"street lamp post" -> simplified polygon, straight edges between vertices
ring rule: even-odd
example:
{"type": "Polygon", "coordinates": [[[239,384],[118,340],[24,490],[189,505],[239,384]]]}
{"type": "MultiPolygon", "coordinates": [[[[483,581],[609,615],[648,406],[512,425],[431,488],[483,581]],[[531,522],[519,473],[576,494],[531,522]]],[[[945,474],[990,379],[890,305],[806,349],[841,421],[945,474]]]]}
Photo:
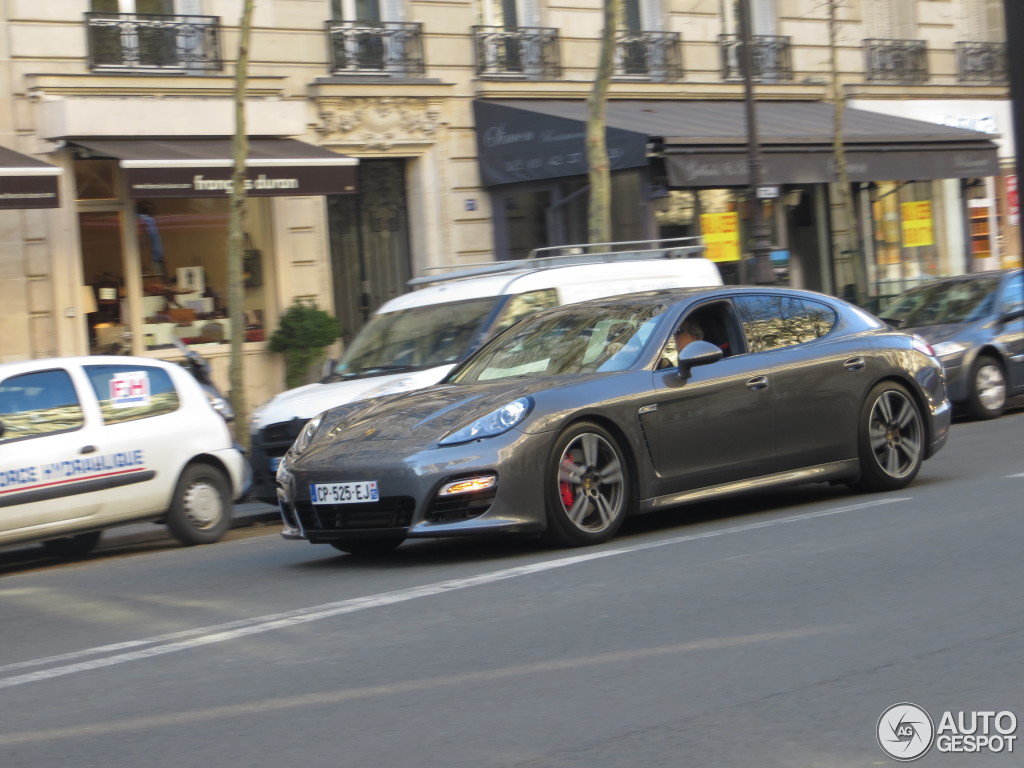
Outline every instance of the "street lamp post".
{"type": "Polygon", "coordinates": [[[748,137],[748,155],[750,190],[752,251],[754,267],[754,283],[759,284],[770,284],[775,282],[774,275],[771,265],[771,244],[768,225],[765,220],[762,201],[758,193],[763,184],[764,167],[760,148],[753,90],[753,62],[751,40],[749,0],[738,0],[739,13],[741,68],[744,83],[745,107],[748,137]]]}

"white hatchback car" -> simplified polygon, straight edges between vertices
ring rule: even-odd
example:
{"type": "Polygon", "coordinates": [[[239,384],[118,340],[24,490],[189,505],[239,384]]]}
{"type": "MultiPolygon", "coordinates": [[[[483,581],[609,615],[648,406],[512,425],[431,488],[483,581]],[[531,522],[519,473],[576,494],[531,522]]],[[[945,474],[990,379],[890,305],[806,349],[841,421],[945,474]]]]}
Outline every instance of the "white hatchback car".
{"type": "Polygon", "coordinates": [[[95,546],[104,528],[143,521],[165,522],[174,537],[186,545],[216,542],[230,527],[233,501],[246,493],[251,477],[243,453],[234,445],[228,426],[196,379],[180,365],[153,359],[116,356],[93,356],[41,359],[0,365],[0,546],[40,541],[53,556],[83,555],[95,546]]]}

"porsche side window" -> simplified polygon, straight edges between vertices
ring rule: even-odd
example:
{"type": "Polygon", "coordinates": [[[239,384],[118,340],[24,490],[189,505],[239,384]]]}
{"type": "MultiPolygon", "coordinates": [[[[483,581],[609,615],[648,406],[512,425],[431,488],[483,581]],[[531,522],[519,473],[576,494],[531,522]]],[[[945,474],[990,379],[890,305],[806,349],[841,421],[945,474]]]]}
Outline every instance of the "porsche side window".
{"type": "Polygon", "coordinates": [[[495,333],[508,327],[527,315],[542,309],[559,305],[557,291],[553,288],[534,291],[515,295],[509,299],[494,328],[495,333]]]}
{"type": "Polygon", "coordinates": [[[813,300],[782,295],[766,295],[762,296],[743,296],[736,299],[745,333],[759,351],[766,351],[793,346],[811,341],[826,335],[835,325],[838,316],[831,307],[813,300]]]}
{"type": "Polygon", "coordinates": [[[86,365],[85,370],[98,400],[104,424],[115,424],[170,413],[179,408],[179,397],[167,372],[156,367],[117,365],[86,365]]]}
{"type": "Polygon", "coordinates": [[[0,443],[5,443],[24,438],[70,431],[81,428],[84,423],[82,407],[69,374],[64,370],[49,370],[14,376],[0,383],[0,423],[3,427],[0,443]]]}

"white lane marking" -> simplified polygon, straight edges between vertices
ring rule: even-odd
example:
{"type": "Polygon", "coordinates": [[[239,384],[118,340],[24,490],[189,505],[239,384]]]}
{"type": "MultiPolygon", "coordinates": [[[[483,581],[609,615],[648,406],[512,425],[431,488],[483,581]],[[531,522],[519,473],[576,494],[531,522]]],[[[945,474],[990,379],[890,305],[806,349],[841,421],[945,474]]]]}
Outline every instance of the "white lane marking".
{"type": "Polygon", "coordinates": [[[909,501],[911,497],[890,497],[829,509],[627,546],[597,551],[421,586],[313,606],[292,611],[144,639],[113,644],[61,655],[9,665],[0,669],[5,670],[56,663],[90,655],[113,652],[115,655],[45,669],[0,679],[0,688],[7,688],[200,647],[337,616],[489,584],[615,556],[825,517],[898,502],[909,501]],[[135,648],[123,653],[115,652],[135,648]]]}
{"type": "Polygon", "coordinates": [[[1024,478],[1024,473],[1019,473],[1017,474],[1013,474],[1006,477],[1010,478],[1024,478]]]}

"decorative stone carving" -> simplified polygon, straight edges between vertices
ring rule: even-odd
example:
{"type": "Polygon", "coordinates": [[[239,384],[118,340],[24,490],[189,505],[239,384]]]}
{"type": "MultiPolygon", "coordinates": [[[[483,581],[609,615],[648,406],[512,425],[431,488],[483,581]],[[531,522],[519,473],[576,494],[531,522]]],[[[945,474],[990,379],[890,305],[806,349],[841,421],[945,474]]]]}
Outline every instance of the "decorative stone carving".
{"type": "Polygon", "coordinates": [[[331,98],[318,100],[320,122],[313,127],[323,140],[332,140],[359,147],[366,150],[387,150],[399,145],[433,143],[441,125],[441,111],[439,105],[426,98],[331,98]]]}

